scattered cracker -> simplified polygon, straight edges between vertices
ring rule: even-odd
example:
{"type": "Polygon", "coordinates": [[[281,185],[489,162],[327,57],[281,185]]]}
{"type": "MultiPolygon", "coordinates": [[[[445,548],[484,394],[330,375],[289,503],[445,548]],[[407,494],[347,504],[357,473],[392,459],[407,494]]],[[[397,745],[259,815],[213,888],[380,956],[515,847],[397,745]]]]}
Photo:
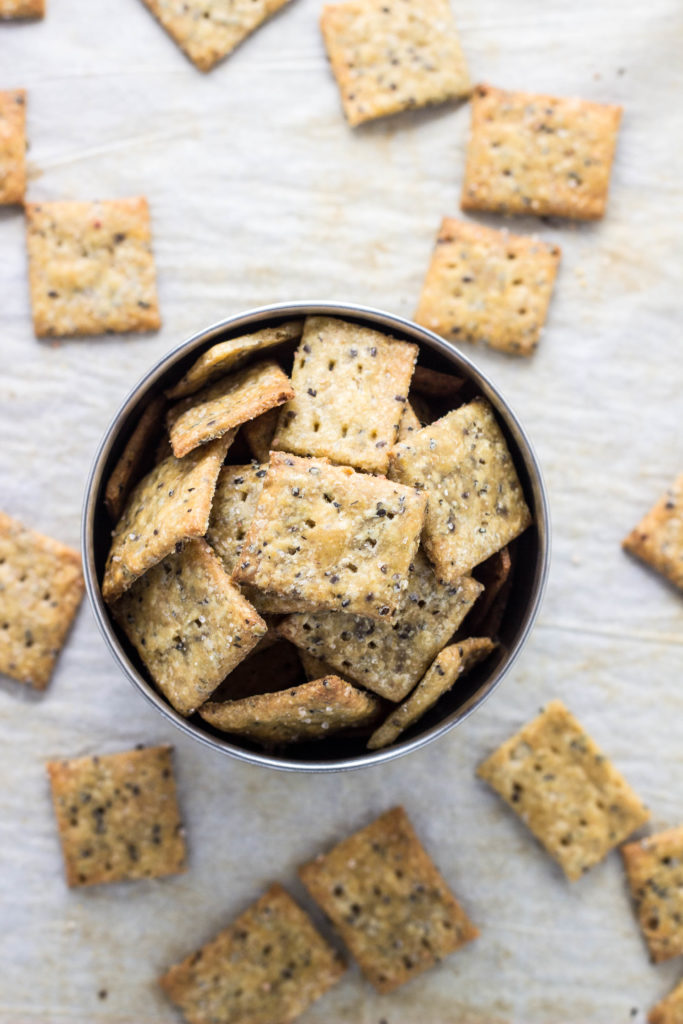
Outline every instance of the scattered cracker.
{"type": "Polygon", "coordinates": [[[522,819],[546,850],[561,866],[569,880],[575,880],[604,858],[610,851],[648,820],[649,813],[623,778],[584,732],[577,721],[560,701],[552,701],[540,715],[504,744],[479,767],[477,774],[492,786],[522,819]]]}
{"type": "Polygon", "coordinates": [[[274,13],[287,4],[290,0],[183,0],[182,4],[174,0],[142,0],[184,53],[201,71],[208,71],[231,52],[274,13]]]}
{"type": "Polygon", "coordinates": [[[413,489],[316,459],[305,459],[273,451],[258,505],[242,549],[241,560],[234,575],[238,582],[251,584],[314,609],[346,610],[375,618],[391,616],[399,604],[403,582],[416,552],[426,500],[413,489]]]}
{"type": "Polygon", "coordinates": [[[401,481],[423,489],[428,499],[423,536],[423,544],[440,580],[456,581],[523,532],[532,521],[507,444],[489,403],[484,398],[477,398],[416,433],[407,441],[399,442],[392,452],[392,476],[401,481]]]}
{"type": "Polygon", "coordinates": [[[267,632],[267,625],[233,584],[214,553],[204,540],[189,540],[181,551],[172,554],[146,572],[120,599],[113,609],[117,620],[136,649],[159,689],[182,715],[190,715],[211,696],[221,682],[250,652],[267,632]]]}
{"type": "Polygon", "coordinates": [[[472,96],[472,123],[461,202],[462,210],[486,210],[506,214],[531,214],[588,220],[601,218],[605,212],[610,174],[622,111],[621,107],[565,98],[500,90],[487,85],[476,87],[472,96]]]}
{"type": "Polygon", "coordinates": [[[650,1024],[683,1024],[683,982],[680,982],[668,995],[651,1009],[647,1019],[650,1024]]]}
{"type": "Polygon", "coordinates": [[[207,1024],[212,1021],[234,1024],[289,1024],[337,982],[346,969],[344,963],[317,931],[309,917],[280,885],[273,885],[261,898],[203,948],[169,970],[160,980],[160,984],[169,997],[182,1011],[189,1024],[207,1024]]]}
{"type": "Polygon", "coordinates": [[[420,0],[419,4],[405,1],[390,5],[381,0],[357,0],[348,3],[324,6],[321,19],[321,28],[334,75],[340,90],[344,111],[350,125],[355,126],[364,122],[403,111],[465,97],[470,94],[471,84],[448,0],[420,0]]]}
{"type": "MultiPolygon", "coordinates": [[[[533,237],[514,235],[476,224],[445,218],[442,224],[415,316],[416,321],[447,338],[457,341],[482,342],[507,353],[528,356],[536,349],[547,314],[561,253],[557,246],[543,243],[533,237]]],[[[415,379],[413,386],[418,390],[418,383],[415,379]]]]}
{"type": "Polygon", "coordinates": [[[473,605],[483,587],[468,576],[454,584],[439,584],[424,554],[418,552],[409,573],[407,589],[403,593],[395,621],[386,622],[339,612],[295,614],[285,619],[277,627],[279,633],[310,654],[324,659],[339,672],[389,700],[401,701],[420,680],[437,654],[448,642],[473,605]]]}
{"type": "Polygon", "coordinates": [[[447,374],[417,365],[415,369],[410,388],[421,394],[431,397],[453,399],[459,394],[465,383],[465,379],[451,374],[447,374]]]}
{"type": "Polygon", "coordinates": [[[267,463],[280,414],[279,408],[275,407],[243,425],[243,431],[247,444],[253,456],[260,462],[267,463]]]}
{"type": "Polygon", "coordinates": [[[295,647],[269,631],[245,660],[240,663],[211,695],[212,706],[224,701],[240,701],[245,698],[288,689],[299,685],[305,680],[301,660],[295,647]]]}
{"type": "Polygon", "coordinates": [[[29,280],[35,333],[38,337],[69,336],[156,330],[161,324],[158,306],[148,204],[144,197],[97,202],[54,202],[26,204],[29,280]]]}
{"type": "Polygon", "coordinates": [[[674,482],[668,491],[646,515],[640,523],[623,541],[623,548],[649,565],[672,582],[678,589],[683,589],[683,473],[674,482]]]}
{"type": "Polygon", "coordinates": [[[79,553],[57,541],[26,528],[0,511],[0,672],[42,691],[48,684],[58,655],[62,647],[83,595],[84,584],[79,553]]]}
{"type": "Polygon", "coordinates": [[[289,689],[221,703],[210,702],[200,709],[201,718],[222,731],[244,736],[268,748],[283,746],[294,743],[323,739],[352,727],[371,726],[376,722],[381,707],[378,700],[335,675],[331,675],[289,689]]]}
{"type": "Polygon", "coordinates": [[[505,547],[477,567],[475,577],[483,584],[484,588],[468,619],[468,628],[473,634],[492,637],[496,635],[507,599],[512,580],[512,559],[509,548],[505,547]]]}
{"type": "MultiPolygon", "coordinates": [[[[26,141],[26,92],[22,89],[0,92],[0,205],[22,203],[26,189],[26,168],[25,163],[26,141]]],[[[0,18],[2,17],[1,6],[3,0],[0,0],[0,18]]]]}
{"type": "Polygon", "coordinates": [[[323,457],[370,472],[385,473],[388,466],[390,448],[395,442],[417,355],[417,346],[394,339],[371,329],[329,317],[309,317],[306,321],[303,336],[294,360],[291,379],[296,396],[282,410],[272,447],[304,455],[323,457]]]}
{"type": "Polygon", "coordinates": [[[45,13],[45,0],[0,0],[0,20],[5,20],[31,18],[43,18],[45,13]]]}
{"type": "Polygon", "coordinates": [[[313,897],[334,924],[370,982],[382,993],[390,992],[476,937],[478,932],[456,900],[420,842],[403,808],[397,807],[384,814],[372,823],[300,869],[300,877],[313,897]]]}
{"type": "Polygon", "coordinates": [[[441,651],[421,681],[406,701],[393,711],[371,736],[368,742],[368,749],[379,749],[393,744],[402,733],[427,713],[445,693],[449,691],[457,680],[479,662],[485,659],[495,649],[495,644],[488,638],[471,638],[446,648],[441,651]]]}
{"type": "Polygon", "coordinates": [[[269,361],[256,364],[222,379],[196,394],[182,400],[169,410],[167,418],[172,449],[177,458],[181,458],[198,446],[223,435],[230,430],[272,408],[283,404],[294,396],[290,381],[277,364],[269,361]]]}
{"type": "Polygon", "coordinates": [[[136,486],[128,499],[124,513],[113,533],[112,545],[106,563],[101,592],[106,601],[113,602],[141,575],[175,549],[177,543],[189,538],[203,536],[207,531],[212,500],[219,472],[229,446],[234,435],[231,433],[180,460],[172,456],[157,465],[136,486]]]}
{"type": "Polygon", "coordinates": [[[621,850],[642,933],[648,945],[652,961],[656,963],[683,954],[683,826],[623,846],[621,850]]]}
{"type": "Polygon", "coordinates": [[[171,746],[160,746],[110,755],[51,762],[47,765],[65,865],[67,883],[71,887],[145,878],[153,878],[185,871],[186,848],[176,797],[171,746]]]}
{"type": "Polygon", "coordinates": [[[165,403],[163,397],[157,397],[151,401],[140,418],[123,451],[106,485],[104,500],[111,518],[114,522],[118,522],[124,509],[126,501],[132,487],[146,463],[150,462],[150,450],[163,425],[162,414],[165,403]]]}
{"type": "Polygon", "coordinates": [[[219,474],[213,501],[206,539],[220,557],[226,572],[232,573],[238,562],[243,543],[257,506],[268,467],[255,462],[248,465],[224,466],[219,474]]]}

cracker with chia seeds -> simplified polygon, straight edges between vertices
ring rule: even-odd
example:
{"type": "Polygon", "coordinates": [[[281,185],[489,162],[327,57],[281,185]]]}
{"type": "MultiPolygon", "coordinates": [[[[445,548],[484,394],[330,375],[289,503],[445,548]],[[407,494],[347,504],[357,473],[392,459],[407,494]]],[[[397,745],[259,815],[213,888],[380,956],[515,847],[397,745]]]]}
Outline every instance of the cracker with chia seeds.
{"type": "Polygon", "coordinates": [[[374,725],[380,713],[380,701],[334,674],[287,689],[221,703],[209,702],[198,712],[205,721],[224,732],[243,736],[267,748],[275,748],[295,743],[320,740],[352,728],[374,725]]]}
{"type": "Polygon", "coordinates": [[[422,428],[422,424],[417,415],[414,408],[410,402],[407,402],[404,409],[399,425],[398,435],[397,440],[403,440],[422,428]]]}
{"type": "Polygon", "coordinates": [[[174,41],[199,70],[207,72],[230,53],[279,9],[285,6],[291,0],[185,0],[181,3],[176,0],[142,0],[174,41]]]}
{"type": "Polygon", "coordinates": [[[217,556],[203,539],[194,539],[147,571],[113,606],[113,614],[140,656],[157,686],[181,715],[189,716],[209,698],[226,676],[245,658],[267,632],[267,625],[226,574],[217,556]]]}
{"type": "Polygon", "coordinates": [[[407,110],[464,98],[470,94],[471,85],[449,0],[423,0],[419,3],[401,2],[389,5],[383,0],[355,0],[346,3],[324,6],[321,18],[321,28],[332,70],[338,85],[346,118],[351,126],[407,110]]]}
{"type": "Polygon", "coordinates": [[[312,681],[330,675],[338,674],[334,668],[325,661],[310,654],[305,649],[297,648],[300,661],[304,671],[305,676],[308,681],[312,681]]]}
{"type": "Polygon", "coordinates": [[[340,957],[317,931],[308,915],[298,906],[281,886],[275,884],[255,903],[201,949],[170,969],[160,980],[161,987],[182,1012],[189,1024],[207,1024],[210,1020],[234,1024],[290,1024],[339,980],[346,968],[340,957]]]}
{"type": "Polygon", "coordinates": [[[110,603],[114,601],[139,577],[175,549],[177,544],[190,538],[204,536],[207,530],[213,497],[219,472],[235,433],[231,433],[191,453],[181,460],[171,456],[154,467],[136,486],[129,497],[123,514],[114,530],[102,584],[103,598],[110,603]]]}
{"type": "Polygon", "coordinates": [[[484,398],[476,398],[396,445],[391,454],[391,477],[420,489],[428,499],[422,542],[440,581],[456,581],[522,533],[532,521],[514,465],[504,437],[489,403],[484,398]]]}
{"type": "Polygon", "coordinates": [[[461,204],[462,210],[485,210],[503,214],[530,214],[586,220],[599,219],[605,214],[610,176],[622,111],[619,106],[551,96],[501,90],[488,85],[479,85],[472,94],[472,118],[461,204]]]}
{"type": "Polygon", "coordinates": [[[65,866],[67,884],[71,887],[163,876],[186,871],[186,852],[184,834],[177,804],[171,746],[160,746],[133,750],[116,754],[54,761],[47,765],[65,866]]]}
{"type": "Polygon", "coordinates": [[[425,509],[425,497],[411,488],[380,478],[356,472],[348,467],[331,466],[326,460],[304,458],[273,451],[259,500],[233,577],[238,581],[299,602],[302,608],[340,610],[380,619],[391,616],[398,606],[409,567],[415,557],[425,509]]]}
{"type": "Polygon", "coordinates": [[[152,254],[149,208],[145,197],[92,202],[63,201],[25,204],[26,215],[30,294],[35,333],[39,337],[54,337],[152,331],[161,326],[157,297],[154,261],[152,254]]]}
{"type": "Polygon", "coordinates": [[[43,18],[45,13],[45,0],[0,0],[0,20],[24,19],[33,18],[43,18]]]}
{"type": "Polygon", "coordinates": [[[281,411],[278,407],[274,407],[256,418],[244,424],[242,430],[249,449],[254,458],[263,463],[268,461],[273,439],[281,411]]]}
{"type": "Polygon", "coordinates": [[[244,660],[228,675],[211,696],[211,705],[215,706],[225,701],[239,701],[246,698],[292,688],[304,682],[304,673],[300,657],[295,647],[270,630],[267,634],[244,660]]]}
{"type": "Polygon", "coordinates": [[[224,466],[220,471],[213,499],[206,539],[220,557],[226,572],[232,573],[238,563],[244,540],[258,503],[268,466],[254,462],[248,465],[224,466]]]}
{"type": "Polygon", "coordinates": [[[372,750],[392,745],[404,732],[430,710],[444,694],[450,690],[456,681],[491,653],[496,646],[489,638],[470,638],[445,648],[441,651],[415,689],[402,704],[391,712],[386,720],[377,728],[368,741],[368,748],[372,750]]]}
{"type": "Polygon", "coordinates": [[[395,620],[387,622],[340,612],[292,614],[277,626],[278,633],[313,656],[323,659],[337,671],[385,698],[397,702],[403,699],[420,680],[439,651],[447,644],[484,588],[469,576],[451,584],[439,584],[426,557],[419,550],[408,572],[407,582],[395,620]]]}
{"type": "Polygon", "coordinates": [[[396,440],[417,354],[417,346],[394,339],[371,329],[329,317],[310,317],[306,320],[303,336],[294,359],[291,381],[296,395],[282,410],[272,445],[272,449],[325,458],[373,473],[385,473],[388,467],[389,451],[396,440]]]}
{"type": "Polygon", "coordinates": [[[608,853],[647,821],[650,814],[628,784],[560,701],[552,701],[541,714],[505,743],[478,767],[477,772],[515,811],[550,855],[561,867],[570,881],[576,880],[605,857],[608,853]]]}
{"type": "Polygon", "coordinates": [[[61,543],[27,528],[0,511],[0,672],[42,691],[48,683],[84,593],[84,582],[79,553],[61,543]]]}
{"type": "Polygon", "coordinates": [[[546,318],[561,254],[559,247],[544,243],[533,237],[516,235],[446,217],[442,224],[415,316],[417,322],[451,340],[485,344],[509,354],[529,356],[536,350],[546,318]]]}
{"type": "Polygon", "coordinates": [[[662,1000],[653,1007],[650,1011],[647,1018],[649,1024],[683,1024],[683,980],[662,1000]]]}
{"type": "Polygon", "coordinates": [[[295,393],[288,378],[276,363],[267,361],[255,364],[219,380],[205,389],[180,401],[168,411],[167,420],[172,448],[177,458],[181,458],[197,447],[217,438],[267,410],[280,405],[292,398],[295,393]]]}
{"type": "Polygon", "coordinates": [[[683,826],[674,828],[622,846],[621,850],[632,896],[636,906],[639,923],[653,962],[657,963],[683,954],[683,826]]]}
{"type": "Polygon", "coordinates": [[[621,542],[624,549],[648,565],[666,578],[678,588],[683,590],[683,474],[681,474],[657,503],[626,538],[621,542]]]}
{"type": "Polygon", "coordinates": [[[0,91],[0,205],[22,203],[26,189],[26,167],[25,163],[26,143],[26,92],[22,89],[7,91],[0,91]]]}
{"type": "Polygon", "coordinates": [[[142,414],[108,480],[105,491],[104,500],[111,518],[114,522],[118,522],[124,509],[126,501],[134,483],[138,479],[145,464],[151,461],[151,449],[163,425],[162,413],[166,402],[160,395],[151,401],[142,414]]]}
{"type": "Polygon", "coordinates": [[[388,993],[477,937],[478,932],[452,894],[448,886],[422,845],[402,807],[396,807],[300,869],[299,874],[308,891],[337,929],[367,978],[382,993],[388,993]]]}

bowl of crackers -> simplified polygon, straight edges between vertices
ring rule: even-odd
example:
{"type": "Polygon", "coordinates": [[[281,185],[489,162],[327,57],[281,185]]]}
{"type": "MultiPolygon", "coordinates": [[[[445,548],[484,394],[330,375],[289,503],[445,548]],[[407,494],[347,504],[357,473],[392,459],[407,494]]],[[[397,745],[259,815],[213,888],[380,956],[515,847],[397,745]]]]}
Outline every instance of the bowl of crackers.
{"type": "Polygon", "coordinates": [[[98,624],[114,659],[136,688],[167,718],[203,744],[246,761],[280,769],[318,771],[341,770],[379,764],[423,746],[458,725],[490,695],[516,660],[536,618],[549,568],[549,514],[540,467],[523,427],[495,386],[459,350],[428,330],[398,316],[356,305],[306,302],[267,306],[229,319],[197,334],[163,357],[131,391],[104,435],[87,482],[82,531],[86,585],[98,624]]]}

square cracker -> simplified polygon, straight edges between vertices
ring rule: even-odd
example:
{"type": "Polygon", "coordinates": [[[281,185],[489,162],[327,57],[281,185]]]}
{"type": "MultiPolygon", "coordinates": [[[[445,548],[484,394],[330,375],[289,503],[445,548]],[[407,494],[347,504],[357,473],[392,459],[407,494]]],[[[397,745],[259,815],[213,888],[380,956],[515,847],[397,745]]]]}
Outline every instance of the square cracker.
{"type": "Polygon", "coordinates": [[[651,1009],[648,1015],[648,1024],[683,1024],[683,980],[662,1000],[651,1009]]]}
{"type": "Polygon", "coordinates": [[[0,205],[22,203],[26,189],[26,168],[25,163],[26,141],[26,92],[22,89],[8,91],[0,91],[0,205]]]}
{"type": "Polygon", "coordinates": [[[683,474],[681,474],[653,508],[648,512],[640,523],[623,541],[623,548],[644,562],[671,581],[678,589],[683,589],[683,474]]]}
{"type": "Polygon", "coordinates": [[[416,553],[426,500],[412,488],[380,478],[354,472],[351,468],[328,465],[326,461],[273,452],[259,501],[247,535],[234,576],[238,582],[250,584],[315,610],[343,610],[375,618],[390,617],[398,606],[407,573],[416,553]]]}
{"type": "Polygon", "coordinates": [[[158,306],[154,261],[152,253],[149,208],[145,197],[95,202],[64,201],[26,204],[26,212],[30,294],[35,332],[38,337],[69,336],[156,330],[161,324],[158,306]]]}
{"type": "Polygon", "coordinates": [[[389,5],[383,0],[355,0],[344,4],[324,6],[321,18],[321,28],[334,75],[338,84],[345,114],[350,125],[355,126],[364,122],[410,109],[462,98],[470,94],[471,84],[452,13],[449,0],[399,0],[389,5]]]}
{"type": "Polygon", "coordinates": [[[142,0],[191,61],[202,71],[209,71],[217,63],[228,55],[245,39],[273,14],[291,0],[142,0]]]}
{"type": "Polygon", "coordinates": [[[153,461],[153,447],[163,425],[162,413],[165,403],[163,397],[159,396],[151,401],[140,417],[106,485],[104,500],[113,523],[118,522],[124,509],[126,500],[134,483],[139,476],[143,467],[153,461]]]}
{"type": "Polygon", "coordinates": [[[208,542],[220,557],[226,572],[232,573],[238,563],[243,544],[259,500],[264,480],[267,474],[268,466],[254,462],[248,465],[224,466],[220,471],[214,495],[206,538],[208,542]]]}
{"type": "Polygon", "coordinates": [[[329,317],[308,317],[302,339],[294,359],[292,378],[295,396],[282,410],[272,447],[302,455],[322,456],[367,472],[385,473],[388,466],[390,448],[395,443],[417,355],[417,346],[394,339],[371,329],[329,317]]]}
{"type": "Polygon", "coordinates": [[[403,808],[396,807],[300,869],[299,875],[312,896],[334,924],[370,982],[383,994],[392,991],[477,936],[478,932],[456,900],[420,842],[403,808]]]}
{"type": "Polygon", "coordinates": [[[286,690],[267,693],[222,703],[210,702],[200,709],[201,718],[222,731],[243,736],[265,747],[269,748],[322,739],[346,729],[374,725],[381,709],[377,698],[356,688],[350,683],[333,674],[286,690]]]}
{"type": "Polygon", "coordinates": [[[532,237],[515,235],[479,225],[446,218],[442,224],[415,316],[415,321],[454,341],[483,342],[508,354],[531,355],[537,346],[546,318],[560,257],[560,249],[532,237]]]}
{"type": "Polygon", "coordinates": [[[136,649],[159,689],[182,715],[190,715],[208,699],[221,682],[250,652],[267,632],[267,625],[232,583],[215,554],[204,540],[189,540],[181,551],[175,552],[150,569],[122,596],[113,609],[115,617],[136,649]]]}
{"type": "Polygon", "coordinates": [[[658,962],[683,954],[683,825],[623,846],[621,851],[633,899],[636,905],[638,920],[653,962],[658,962]]]}
{"type": "Polygon", "coordinates": [[[273,438],[275,434],[280,414],[279,408],[275,407],[243,425],[242,432],[251,453],[260,463],[268,462],[273,438]]]}
{"type": "Polygon", "coordinates": [[[272,408],[282,404],[294,396],[294,391],[288,378],[276,363],[269,361],[258,363],[219,380],[198,393],[183,399],[169,410],[167,418],[172,449],[177,458],[181,458],[198,446],[223,435],[228,431],[272,408]]]}
{"type": "Polygon", "coordinates": [[[388,717],[371,736],[368,742],[368,749],[379,749],[393,744],[402,733],[427,713],[445,693],[449,691],[457,680],[479,662],[485,659],[496,646],[489,638],[471,638],[445,648],[439,653],[423,678],[405,702],[392,711],[388,717]]]}
{"type": "Polygon", "coordinates": [[[31,530],[0,511],[0,671],[41,691],[47,686],[56,661],[84,593],[84,583],[79,554],[67,546],[31,530]]]}
{"type": "Polygon", "coordinates": [[[621,775],[611,764],[560,701],[552,701],[541,714],[505,743],[480,766],[477,772],[517,813],[548,852],[561,866],[569,880],[574,881],[605,857],[610,851],[648,820],[650,814],[621,775]]]}
{"type": "Polygon", "coordinates": [[[44,17],[45,11],[45,0],[0,0],[0,20],[4,20],[30,18],[40,18],[44,17]]]}
{"type": "Polygon", "coordinates": [[[128,500],[122,517],[113,532],[111,548],[107,559],[101,593],[106,601],[113,602],[140,576],[174,550],[178,543],[189,538],[203,536],[207,531],[213,497],[219,472],[233,436],[232,432],[180,460],[171,456],[154,467],[135,487],[128,500]]]}
{"type": "Polygon", "coordinates": [[[523,532],[532,521],[507,444],[490,405],[484,398],[479,398],[457,409],[396,445],[392,452],[391,474],[393,478],[419,488],[426,494],[428,502],[423,533],[423,544],[439,579],[454,582],[523,532]]]}
{"type": "Polygon", "coordinates": [[[185,871],[186,848],[176,797],[171,746],[130,750],[117,754],[51,762],[47,765],[65,865],[67,882],[70,887],[162,876],[185,871]]]}
{"type": "Polygon", "coordinates": [[[471,133],[468,146],[461,204],[462,210],[487,210],[504,214],[530,214],[588,220],[601,218],[605,213],[610,174],[622,111],[621,107],[567,98],[500,90],[488,85],[480,85],[473,91],[471,133]]]}
{"type": "Polygon", "coordinates": [[[290,1024],[339,980],[346,968],[337,954],[316,930],[311,920],[282,887],[276,884],[229,926],[197,952],[169,970],[160,980],[160,985],[169,997],[182,1011],[189,1024],[205,1024],[209,1021],[229,1022],[233,1024],[290,1024]]]}
{"type": "Polygon", "coordinates": [[[390,700],[401,701],[422,677],[438,652],[447,644],[481,592],[482,586],[468,576],[454,584],[439,584],[425,555],[419,550],[408,572],[407,587],[402,593],[396,620],[387,622],[339,612],[293,614],[278,624],[277,631],[302,649],[332,665],[336,671],[390,700]]]}

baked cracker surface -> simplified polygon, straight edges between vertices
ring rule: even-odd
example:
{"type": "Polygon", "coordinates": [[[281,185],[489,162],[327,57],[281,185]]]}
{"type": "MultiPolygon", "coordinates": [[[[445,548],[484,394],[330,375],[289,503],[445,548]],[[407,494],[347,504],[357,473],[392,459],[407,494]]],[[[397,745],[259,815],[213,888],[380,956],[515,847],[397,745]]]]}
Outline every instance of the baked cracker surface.
{"type": "Polygon", "coordinates": [[[163,426],[162,414],[165,403],[163,397],[159,396],[151,401],[140,417],[106,485],[104,500],[111,518],[114,522],[118,522],[124,509],[126,500],[145,463],[152,462],[151,449],[163,426]]]}
{"type": "Polygon", "coordinates": [[[232,573],[237,564],[248,529],[256,509],[268,466],[254,462],[246,465],[224,466],[220,471],[213,500],[206,539],[220,557],[226,572],[232,573]]]}
{"type": "MultiPolygon", "coordinates": [[[[26,189],[26,167],[25,163],[26,141],[26,92],[22,89],[7,91],[0,91],[0,205],[22,203],[26,189]]],[[[2,17],[0,4],[0,18],[2,17]]]]}
{"type": "Polygon", "coordinates": [[[651,1009],[648,1015],[648,1024],[683,1024],[683,980],[662,1000],[651,1009]]]}
{"type": "Polygon", "coordinates": [[[681,474],[657,503],[627,537],[623,542],[624,549],[650,566],[666,578],[678,588],[683,590],[683,474],[681,474]]]}
{"type": "Polygon", "coordinates": [[[678,827],[625,845],[621,850],[632,896],[636,906],[639,923],[653,962],[659,962],[683,954],[683,827],[678,827]]]}
{"type": "Polygon", "coordinates": [[[6,20],[29,18],[40,18],[44,17],[45,11],[45,0],[0,0],[0,20],[6,20]]]}
{"type": "Polygon", "coordinates": [[[280,414],[279,408],[275,407],[243,425],[242,431],[248,446],[254,458],[263,463],[269,461],[269,455],[280,414]]]}

